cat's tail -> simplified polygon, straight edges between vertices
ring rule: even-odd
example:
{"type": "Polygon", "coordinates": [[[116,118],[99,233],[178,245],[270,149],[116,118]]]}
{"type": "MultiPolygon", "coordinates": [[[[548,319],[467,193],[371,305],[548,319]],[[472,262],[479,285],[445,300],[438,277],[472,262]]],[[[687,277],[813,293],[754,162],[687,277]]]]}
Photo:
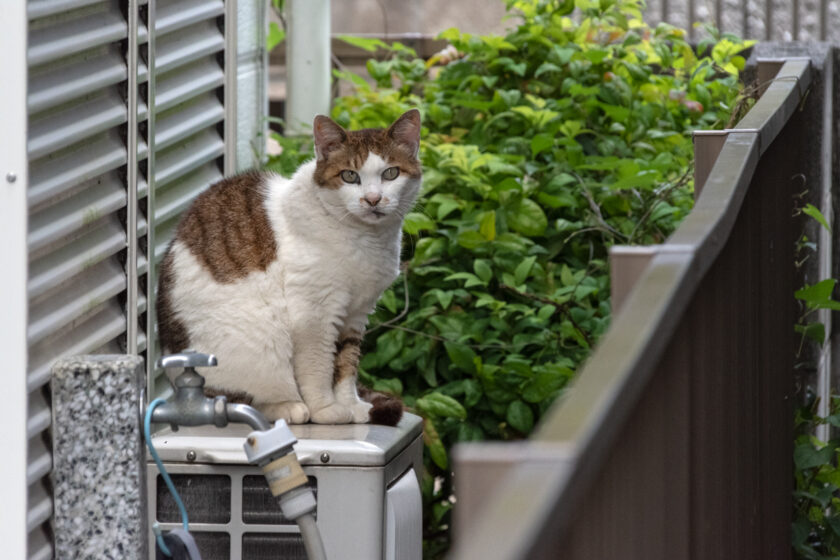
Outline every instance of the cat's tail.
{"type": "Polygon", "coordinates": [[[392,395],[373,391],[359,383],[357,387],[360,398],[374,405],[369,412],[370,423],[389,426],[396,426],[402,417],[403,413],[403,404],[400,399],[392,395]]]}

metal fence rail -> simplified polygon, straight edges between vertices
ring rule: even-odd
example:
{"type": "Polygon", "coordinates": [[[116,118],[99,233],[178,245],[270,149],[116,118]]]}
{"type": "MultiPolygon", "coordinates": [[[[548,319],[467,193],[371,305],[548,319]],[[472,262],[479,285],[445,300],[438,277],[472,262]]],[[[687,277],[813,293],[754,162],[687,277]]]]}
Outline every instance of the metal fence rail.
{"type": "Polygon", "coordinates": [[[840,41],[840,3],[836,0],[647,0],[646,22],[666,22],[688,30],[691,37],[697,37],[703,33],[694,28],[695,23],[708,23],[723,31],[733,33],[745,38],[779,41],[802,40],[840,41]]]}
{"type": "Polygon", "coordinates": [[[628,270],[641,270],[606,336],[563,400],[553,407],[530,442],[503,448],[502,444],[465,447],[456,452],[457,507],[455,559],[466,559],[751,558],[789,558],[792,418],[791,399],[794,350],[794,243],[798,230],[793,218],[793,194],[800,192],[813,130],[809,131],[805,115],[822,109],[806,92],[813,78],[810,60],[801,58],[760,64],[759,75],[778,75],[740,125],[717,136],[697,136],[699,197],[692,213],[666,243],[640,255],[648,265],[625,268],[615,259],[614,282],[628,284],[628,270]]]}

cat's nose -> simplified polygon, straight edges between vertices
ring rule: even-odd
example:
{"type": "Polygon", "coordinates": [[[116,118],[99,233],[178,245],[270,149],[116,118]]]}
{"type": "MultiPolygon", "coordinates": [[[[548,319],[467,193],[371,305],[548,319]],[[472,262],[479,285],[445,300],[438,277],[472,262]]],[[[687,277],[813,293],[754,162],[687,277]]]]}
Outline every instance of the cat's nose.
{"type": "Polygon", "coordinates": [[[370,192],[365,194],[363,199],[367,204],[371,206],[375,206],[379,203],[383,196],[379,193],[370,192]]]}

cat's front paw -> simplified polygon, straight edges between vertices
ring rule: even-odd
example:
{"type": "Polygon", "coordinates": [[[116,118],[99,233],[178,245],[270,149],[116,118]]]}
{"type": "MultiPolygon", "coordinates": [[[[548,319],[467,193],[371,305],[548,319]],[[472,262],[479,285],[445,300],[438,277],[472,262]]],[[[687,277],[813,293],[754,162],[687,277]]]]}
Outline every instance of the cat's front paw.
{"type": "Polygon", "coordinates": [[[311,416],[312,422],[322,424],[343,424],[350,423],[353,419],[353,414],[350,408],[336,402],[329,405],[316,411],[312,411],[311,416]]]}
{"type": "Polygon", "coordinates": [[[293,424],[302,424],[308,422],[310,418],[310,413],[309,409],[305,403],[298,401],[286,401],[288,402],[272,403],[263,405],[259,407],[260,411],[271,421],[275,421],[282,418],[288,423],[293,424]]]}
{"type": "Polygon", "coordinates": [[[370,411],[373,406],[371,403],[360,401],[349,406],[353,417],[353,423],[368,423],[370,420],[370,411]]]}

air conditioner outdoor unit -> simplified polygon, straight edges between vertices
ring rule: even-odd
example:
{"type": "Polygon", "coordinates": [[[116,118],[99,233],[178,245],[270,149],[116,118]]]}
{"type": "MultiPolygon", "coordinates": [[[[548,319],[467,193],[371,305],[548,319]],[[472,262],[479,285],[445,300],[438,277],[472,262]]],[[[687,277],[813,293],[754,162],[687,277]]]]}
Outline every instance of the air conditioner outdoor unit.
{"type": "MultiPolygon", "coordinates": [[[[316,494],[316,520],[330,560],[420,560],[422,513],[419,481],[422,465],[422,419],[407,412],[397,427],[361,424],[332,426],[309,424],[291,426],[298,441],[295,450],[316,494]]],[[[283,517],[259,469],[247,463],[242,443],[252,428],[240,425],[232,425],[222,429],[213,427],[183,428],[176,432],[167,429],[154,435],[154,443],[183,500],[190,518],[190,530],[196,540],[204,560],[305,560],[306,554],[297,526],[283,517]]],[[[164,531],[181,526],[178,510],[153,462],[148,460],[149,525],[158,522],[164,531]]],[[[154,543],[151,535],[149,545],[154,559],[154,543]]]]}

